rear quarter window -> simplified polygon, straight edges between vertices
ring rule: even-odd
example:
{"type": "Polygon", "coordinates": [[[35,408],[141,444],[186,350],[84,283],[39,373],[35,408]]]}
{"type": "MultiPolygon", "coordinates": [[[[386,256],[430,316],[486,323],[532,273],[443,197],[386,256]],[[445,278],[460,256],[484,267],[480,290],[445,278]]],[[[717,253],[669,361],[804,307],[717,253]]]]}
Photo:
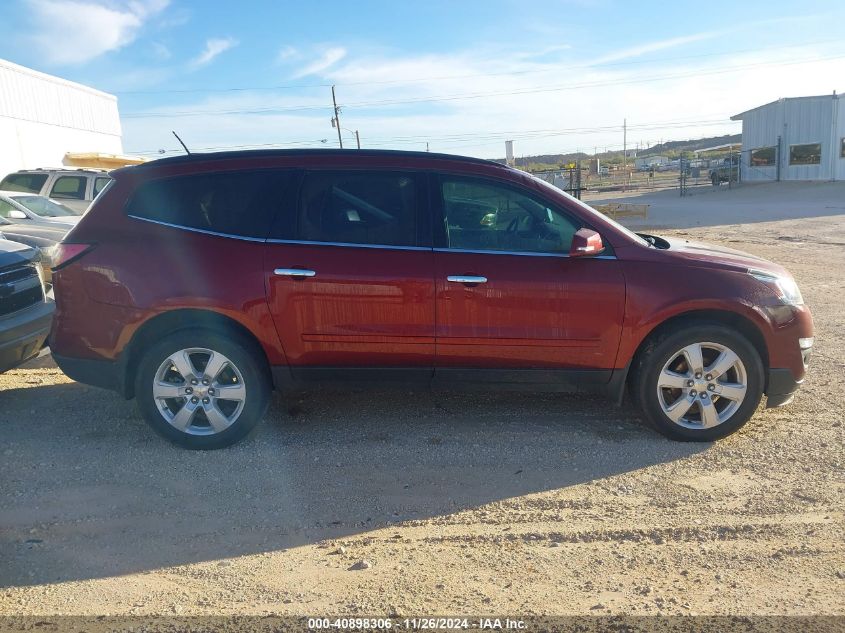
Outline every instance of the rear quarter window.
{"type": "Polygon", "coordinates": [[[274,170],[198,174],[152,180],[138,186],[127,203],[126,211],[129,216],[182,227],[241,237],[266,239],[275,213],[286,201],[289,188],[293,181],[293,172],[274,170]]]}
{"type": "Polygon", "coordinates": [[[107,177],[97,177],[94,182],[93,197],[98,196],[101,191],[113,180],[107,177]]]}
{"type": "Polygon", "coordinates": [[[8,174],[0,183],[0,190],[33,193],[40,193],[42,188],[47,180],[48,174],[8,174]]]}

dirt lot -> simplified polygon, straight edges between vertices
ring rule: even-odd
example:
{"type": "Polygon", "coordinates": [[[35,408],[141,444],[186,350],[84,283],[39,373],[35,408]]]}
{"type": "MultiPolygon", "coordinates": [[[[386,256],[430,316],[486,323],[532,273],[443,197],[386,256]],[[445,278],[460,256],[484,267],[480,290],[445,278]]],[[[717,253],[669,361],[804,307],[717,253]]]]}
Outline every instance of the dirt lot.
{"type": "Polygon", "coordinates": [[[0,614],[471,614],[845,614],[843,375],[845,371],[845,214],[809,218],[679,230],[670,233],[724,243],[776,260],[793,271],[816,318],[817,340],[811,374],[792,406],[760,411],[743,432],[712,446],[674,443],[641,426],[633,410],[590,398],[532,394],[314,393],[287,402],[277,398],[256,437],[232,449],[209,453],[186,452],[167,445],[143,424],[132,401],[69,381],[46,359],[0,377],[0,614]],[[372,563],[369,569],[349,569],[362,559],[372,563]]]}

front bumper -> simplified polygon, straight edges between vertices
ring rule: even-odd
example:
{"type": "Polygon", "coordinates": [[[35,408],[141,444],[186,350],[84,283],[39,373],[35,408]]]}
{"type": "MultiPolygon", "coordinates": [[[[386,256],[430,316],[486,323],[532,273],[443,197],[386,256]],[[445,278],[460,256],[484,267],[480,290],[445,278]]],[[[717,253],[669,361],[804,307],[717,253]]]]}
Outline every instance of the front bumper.
{"type": "Polygon", "coordinates": [[[44,346],[50,332],[55,306],[54,302],[48,299],[6,317],[0,318],[0,372],[4,372],[17,366],[37,355],[44,346]]]}
{"type": "Polygon", "coordinates": [[[769,370],[767,384],[766,393],[767,397],[766,408],[772,408],[782,406],[790,403],[794,399],[794,394],[803,382],[803,380],[796,380],[790,370],[785,368],[773,368],[769,370]]]}

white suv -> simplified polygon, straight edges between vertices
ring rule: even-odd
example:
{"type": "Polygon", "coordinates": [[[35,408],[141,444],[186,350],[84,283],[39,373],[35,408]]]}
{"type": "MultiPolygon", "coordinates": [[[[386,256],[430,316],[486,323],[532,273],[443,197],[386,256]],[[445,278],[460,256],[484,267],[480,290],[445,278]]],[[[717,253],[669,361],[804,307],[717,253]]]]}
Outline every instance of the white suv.
{"type": "Polygon", "coordinates": [[[54,199],[80,213],[84,213],[94,199],[112,179],[105,170],[83,169],[33,169],[17,171],[6,176],[0,183],[0,190],[33,193],[54,199]]]}

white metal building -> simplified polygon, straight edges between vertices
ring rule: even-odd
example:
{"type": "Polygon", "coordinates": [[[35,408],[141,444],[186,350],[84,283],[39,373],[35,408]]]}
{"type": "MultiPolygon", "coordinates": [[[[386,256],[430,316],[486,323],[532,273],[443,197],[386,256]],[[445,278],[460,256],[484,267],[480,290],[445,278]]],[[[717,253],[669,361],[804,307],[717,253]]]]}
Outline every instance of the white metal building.
{"type": "Polygon", "coordinates": [[[116,97],[89,87],[29,69],[0,59],[0,178],[19,169],[61,167],[66,152],[122,153],[121,129],[116,97]]]}
{"type": "Polygon", "coordinates": [[[669,158],[665,156],[655,155],[657,156],[637,157],[635,160],[635,169],[640,170],[647,169],[651,167],[659,167],[667,165],[670,163],[669,158]]]}
{"type": "Polygon", "coordinates": [[[841,95],[834,93],[830,95],[781,99],[735,115],[730,119],[742,121],[742,146],[741,179],[746,181],[797,180],[845,180],[845,109],[841,95]]]}

